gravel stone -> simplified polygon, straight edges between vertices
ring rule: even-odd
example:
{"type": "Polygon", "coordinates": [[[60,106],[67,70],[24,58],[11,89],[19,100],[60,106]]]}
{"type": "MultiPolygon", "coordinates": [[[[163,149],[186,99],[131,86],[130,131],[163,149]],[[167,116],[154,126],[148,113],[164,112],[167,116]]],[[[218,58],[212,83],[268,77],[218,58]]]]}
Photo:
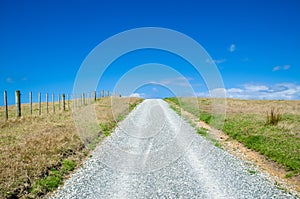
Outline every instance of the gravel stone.
{"type": "Polygon", "coordinates": [[[216,147],[195,132],[196,131],[173,111],[169,107],[167,103],[158,99],[148,99],[139,105],[123,120],[112,134],[107,138],[94,150],[91,158],[75,173],[63,185],[50,199],[101,198],[218,198],[234,199],[253,198],[297,198],[291,195],[279,189],[264,176],[258,172],[251,174],[249,164],[221,149],[216,147]]]}

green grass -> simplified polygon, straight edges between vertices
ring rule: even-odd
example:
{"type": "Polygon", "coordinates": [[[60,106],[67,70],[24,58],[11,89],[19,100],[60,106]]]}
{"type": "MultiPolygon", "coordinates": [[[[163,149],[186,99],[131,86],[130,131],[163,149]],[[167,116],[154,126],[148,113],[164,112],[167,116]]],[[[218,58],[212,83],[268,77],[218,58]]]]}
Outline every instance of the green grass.
{"type": "Polygon", "coordinates": [[[298,173],[296,171],[292,171],[292,172],[287,173],[285,177],[288,178],[290,178],[296,175],[298,173]]]}
{"type": "Polygon", "coordinates": [[[300,171],[300,138],[296,137],[292,134],[290,134],[288,130],[282,127],[271,125],[266,125],[264,120],[256,115],[236,115],[228,117],[224,125],[223,131],[230,136],[235,139],[242,143],[247,147],[254,150],[259,152],[264,155],[270,159],[275,161],[280,164],[285,166],[289,171],[300,171]]]}
{"type": "Polygon", "coordinates": [[[257,172],[254,170],[250,170],[249,168],[248,172],[251,174],[255,174],[257,172]]]}
{"type": "Polygon", "coordinates": [[[44,178],[41,179],[36,181],[32,188],[30,192],[35,195],[41,195],[47,192],[55,190],[57,187],[63,183],[63,179],[62,174],[60,171],[53,169],[49,172],[49,175],[44,178]]]}
{"type": "Polygon", "coordinates": [[[129,103],[129,113],[131,111],[139,104],[143,101],[143,99],[139,99],[137,102],[133,103],[129,103]]]}
{"type": "Polygon", "coordinates": [[[201,120],[207,123],[207,124],[210,123],[212,117],[210,113],[202,112],[200,114],[200,118],[199,116],[200,120],[201,120]]]}
{"type": "Polygon", "coordinates": [[[203,128],[198,128],[196,129],[198,134],[202,135],[204,137],[208,136],[207,135],[207,129],[203,128]]]}
{"type": "MultiPolygon", "coordinates": [[[[299,102],[287,101],[274,101],[237,100],[229,99],[229,105],[227,105],[227,115],[225,119],[224,124],[211,122],[214,121],[218,121],[219,115],[215,114],[214,115],[210,114],[212,100],[208,99],[198,99],[200,112],[195,106],[188,104],[188,100],[183,100],[180,98],[169,98],[165,101],[174,103],[178,106],[198,117],[203,121],[218,129],[223,130],[226,134],[244,144],[248,148],[256,151],[270,159],[285,167],[287,171],[290,171],[286,177],[290,177],[300,173],[300,138],[299,134],[300,128],[300,114],[297,108],[299,106],[299,102]],[[266,114],[263,110],[268,107],[275,106],[266,114]],[[280,112],[278,107],[280,108],[286,112],[280,112]]],[[[198,128],[197,132],[205,137],[208,134],[203,130],[198,128]]],[[[216,140],[215,145],[220,146],[220,144],[216,140]]]]}
{"type": "Polygon", "coordinates": [[[111,132],[116,126],[116,122],[110,122],[108,123],[103,123],[99,124],[101,129],[105,136],[109,136],[111,132]]]}
{"type": "Polygon", "coordinates": [[[179,105],[179,101],[178,98],[173,97],[171,98],[165,98],[164,100],[173,102],[174,103],[178,105],[179,105]]]}
{"type": "Polygon", "coordinates": [[[30,192],[34,196],[39,196],[43,195],[48,192],[56,189],[61,185],[63,184],[63,176],[68,174],[75,169],[76,165],[76,162],[73,160],[69,160],[67,159],[63,161],[61,166],[57,169],[58,168],[52,168],[47,175],[40,179],[36,181],[35,182],[33,186],[31,187],[30,192]]]}
{"type": "Polygon", "coordinates": [[[76,165],[76,161],[72,160],[69,160],[67,159],[62,162],[62,166],[61,170],[63,174],[68,174],[69,171],[73,171],[75,169],[76,165]]]}

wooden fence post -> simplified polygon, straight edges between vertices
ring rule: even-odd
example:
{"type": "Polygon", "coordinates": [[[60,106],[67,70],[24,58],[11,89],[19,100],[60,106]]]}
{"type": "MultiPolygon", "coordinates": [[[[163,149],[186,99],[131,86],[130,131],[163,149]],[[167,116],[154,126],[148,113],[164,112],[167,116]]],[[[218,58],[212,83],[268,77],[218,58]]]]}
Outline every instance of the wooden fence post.
{"type": "Polygon", "coordinates": [[[107,96],[110,96],[110,94],[108,90],[107,92],[107,96]]]}
{"type": "Polygon", "coordinates": [[[102,90],[102,99],[104,96],[104,90],[102,90]]]}
{"type": "Polygon", "coordinates": [[[92,99],[93,101],[92,97],[93,99],[93,93],[91,93],[93,92],[89,93],[89,103],[87,104],[92,104],[92,99]]]}
{"type": "Polygon", "coordinates": [[[87,105],[88,103],[88,93],[84,93],[84,105],[87,105]]]}
{"type": "Polygon", "coordinates": [[[5,89],[4,94],[4,99],[5,113],[5,119],[8,120],[8,107],[7,96],[7,92],[5,89]]]}
{"type": "Polygon", "coordinates": [[[38,105],[39,115],[41,115],[41,94],[39,91],[38,96],[38,105]]]}
{"type": "Polygon", "coordinates": [[[15,93],[16,110],[17,116],[17,117],[21,117],[21,105],[20,92],[18,89],[15,93]]]}
{"type": "Polygon", "coordinates": [[[46,93],[46,113],[48,114],[49,113],[48,100],[48,93],[46,93]]]}
{"type": "Polygon", "coordinates": [[[97,99],[97,94],[95,90],[94,92],[94,99],[95,103],[97,99]]]}
{"type": "Polygon", "coordinates": [[[55,96],[53,92],[52,94],[52,105],[53,113],[55,113],[55,96]]]}
{"type": "Polygon", "coordinates": [[[69,111],[70,109],[70,94],[67,94],[67,105],[69,111]]]}
{"type": "Polygon", "coordinates": [[[61,105],[60,94],[58,94],[58,98],[59,106],[59,111],[61,109],[61,105]]]}
{"type": "Polygon", "coordinates": [[[33,106],[32,101],[32,92],[30,92],[29,95],[30,109],[30,115],[32,115],[33,111],[33,109],[32,104],[33,106]]]}
{"type": "Polygon", "coordinates": [[[82,106],[86,105],[85,104],[85,95],[86,94],[82,93],[82,106]]]}
{"type": "Polygon", "coordinates": [[[62,103],[63,111],[65,111],[65,94],[62,94],[62,103]]]}
{"type": "Polygon", "coordinates": [[[74,94],[76,93],[72,94],[73,108],[74,110],[77,106],[77,103],[76,94],[74,94]]]}

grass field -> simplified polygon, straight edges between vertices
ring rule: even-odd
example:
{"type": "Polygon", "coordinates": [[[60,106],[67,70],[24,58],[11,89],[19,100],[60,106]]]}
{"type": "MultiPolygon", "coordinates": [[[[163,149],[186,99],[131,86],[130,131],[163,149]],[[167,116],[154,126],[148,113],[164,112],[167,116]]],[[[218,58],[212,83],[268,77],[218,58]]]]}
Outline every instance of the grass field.
{"type": "MultiPolygon", "coordinates": [[[[245,146],[262,154],[269,159],[278,163],[278,165],[284,167],[288,173],[285,177],[300,176],[300,101],[267,100],[249,100],[227,99],[227,105],[220,105],[226,107],[226,116],[223,125],[218,125],[219,123],[210,124],[222,130],[232,138],[237,140],[245,145],[245,146]],[[278,115],[278,123],[273,124],[269,122],[272,109],[277,117],[278,115]]],[[[190,103],[188,99],[183,99],[169,98],[168,100],[180,106],[187,111],[195,115],[202,120],[209,124],[212,121],[213,117],[218,117],[218,113],[212,114],[211,113],[214,107],[212,107],[212,99],[198,99],[198,104],[190,103]]]]}
{"type": "MultiPolygon", "coordinates": [[[[88,140],[85,146],[77,133],[71,111],[64,111],[56,109],[56,113],[44,114],[37,116],[36,108],[33,116],[30,116],[28,104],[23,106],[24,116],[18,119],[14,117],[13,113],[14,107],[9,107],[11,112],[9,121],[4,120],[4,115],[3,106],[0,110],[0,149],[0,198],[12,198],[16,197],[23,198],[35,198],[43,195],[57,188],[63,182],[63,178],[76,167],[80,165],[82,161],[103,137],[107,136],[116,125],[116,120],[120,120],[137,104],[142,100],[135,98],[116,98],[115,103],[116,111],[112,112],[112,101],[110,97],[99,99],[95,104],[96,114],[101,131],[94,134],[93,138],[88,140]]],[[[93,105],[88,105],[80,109],[88,109],[93,105]]],[[[38,107],[35,103],[33,107],[38,107]]]]}

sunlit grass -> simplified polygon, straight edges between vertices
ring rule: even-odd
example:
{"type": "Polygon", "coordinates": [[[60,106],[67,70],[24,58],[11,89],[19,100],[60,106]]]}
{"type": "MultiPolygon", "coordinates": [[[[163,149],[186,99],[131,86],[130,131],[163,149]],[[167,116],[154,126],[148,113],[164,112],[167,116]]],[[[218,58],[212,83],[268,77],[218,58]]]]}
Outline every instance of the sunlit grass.
{"type": "MultiPolygon", "coordinates": [[[[72,115],[72,111],[58,111],[57,107],[55,114],[43,114],[39,117],[35,111],[33,116],[30,116],[29,109],[24,108],[24,115],[20,118],[15,118],[12,111],[9,121],[0,120],[0,198],[13,197],[35,197],[46,193],[54,189],[62,183],[62,178],[85,158],[92,149],[105,137],[104,134],[109,135],[111,130],[116,126],[116,122],[115,117],[118,118],[124,117],[135,104],[140,102],[140,99],[134,98],[120,98],[118,102],[114,105],[116,109],[112,114],[111,97],[99,99],[95,104],[95,108],[97,117],[98,124],[109,126],[102,132],[94,132],[93,136],[85,146],[78,133],[72,115]]],[[[14,106],[9,108],[14,111],[14,106]]],[[[87,108],[91,105],[82,108],[87,108]]]]}
{"type": "MultiPolygon", "coordinates": [[[[272,160],[285,167],[286,171],[290,171],[289,176],[300,174],[300,101],[267,100],[249,100],[227,99],[226,116],[223,126],[220,126],[212,124],[214,127],[222,130],[232,138],[237,140],[250,149],[257,151],[272,160]]],[[[172,99],[169,100],[196,116],[201,120],[209,124],[213,117],[218,117],[218,114],[212,114],[213,99],[198,99],[198,106],[189,104],[188,99],[184,100],[172,99]]]]}

